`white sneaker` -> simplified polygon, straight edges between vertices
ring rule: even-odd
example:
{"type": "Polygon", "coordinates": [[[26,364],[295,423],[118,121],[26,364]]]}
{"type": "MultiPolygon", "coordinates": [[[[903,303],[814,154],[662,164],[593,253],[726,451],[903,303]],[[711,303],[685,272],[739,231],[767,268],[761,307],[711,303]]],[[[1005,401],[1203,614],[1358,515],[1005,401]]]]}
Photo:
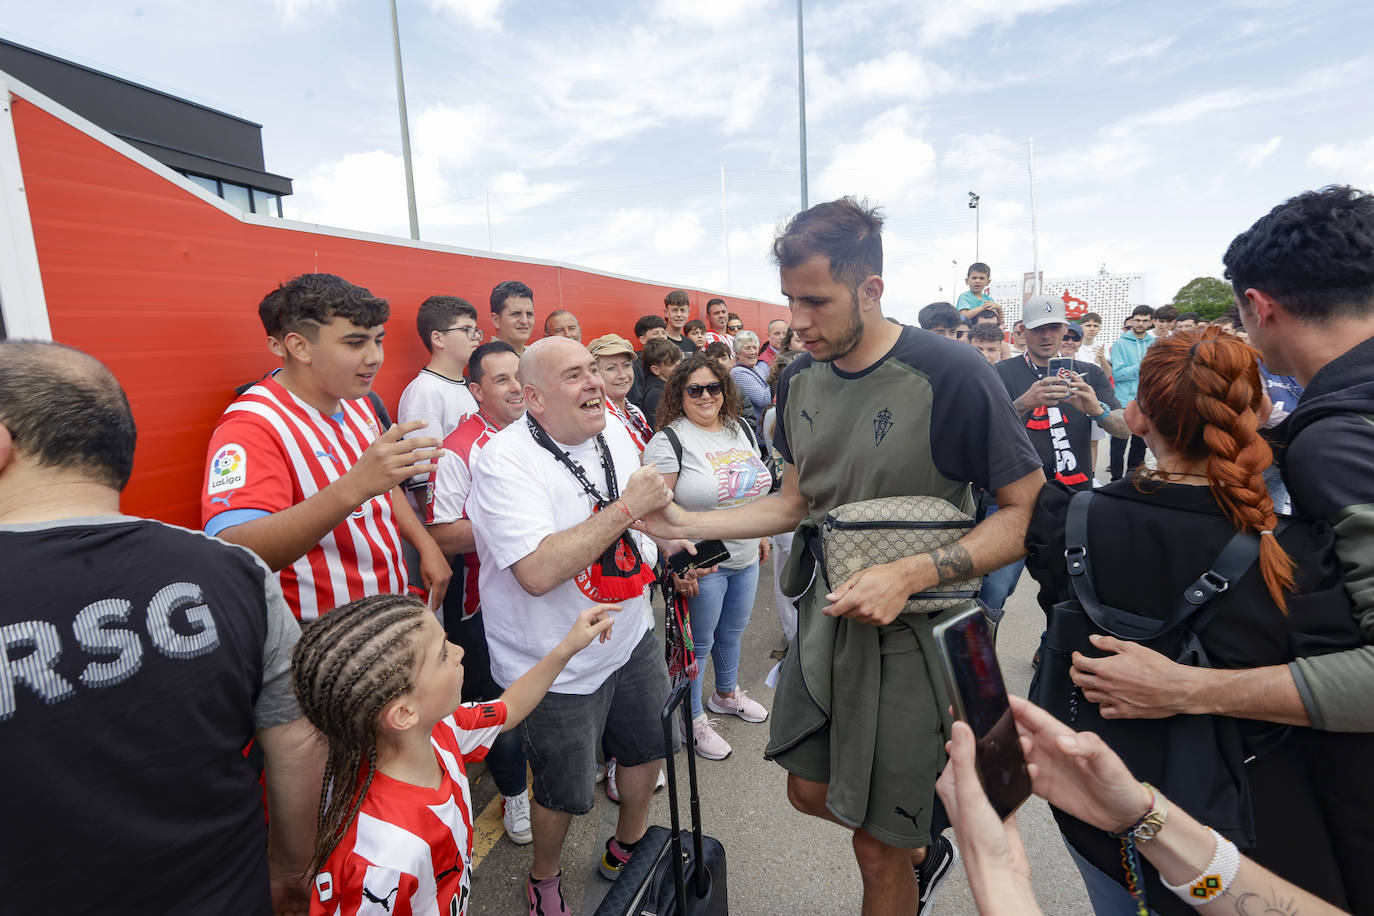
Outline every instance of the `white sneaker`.
{"type": "Polygon", "coordinates": [[[659,791],[666,787],[666,778],[664,769],[660,766],[654,789],[655,792],[659,791]]]}
{"type": "Polygon", "coordinates": [[[506,834],[512,842],[518,845],[526,845],[532,841],[532,834],[530,816],[530,803],[527,793],[523,792],[517,795],[503,797],[503,826],[506,834]]]}
{"type": "Polygon", "coordinates": [[[713,728],[714,720],[708,720],[704,713],[693,719],[693,737],[697,754],[705,759],[716,760],[726,759],[732,752],[732,748],[713,728]]]}
{"type": "Polygon", "coordinates": [[[619,803],[620,799],[616,778],[616,772],[617,768],[615,758],[607,760],[606,769],[605,787],[607,796],[612,802],[619,803]]]}
{"type": "Polygon", "coordinates": [[[756,723],[765,721],[768,716],[768,710],[757,702],[747,697],[745,693],[737,685],[733,697],[721,697],[713,691],[707,702],[707,706],[711,711],[722,714],[734,715],[747,722],[756,723]]]}

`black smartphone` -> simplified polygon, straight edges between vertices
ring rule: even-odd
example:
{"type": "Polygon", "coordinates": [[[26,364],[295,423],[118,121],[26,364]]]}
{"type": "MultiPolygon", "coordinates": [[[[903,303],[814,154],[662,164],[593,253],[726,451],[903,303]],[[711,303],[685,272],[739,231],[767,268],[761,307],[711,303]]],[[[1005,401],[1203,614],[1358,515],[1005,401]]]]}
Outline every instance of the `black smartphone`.
{"type": "Polygon", "coordinates": [[[1049,366],[1048,371],[1049,375],[1057,377],[1067,382],[1071,382],[1078,374],[1074,369],[1074,360],[1069,357],[1051,357],[1049,361],[1049,366]]]}
{"type": "Polygon", "coordinates": [[[993,807],[1005,820],[1031,795],[1031,783],[987,621],[980,608],[974,608],[936,626],[934,632],[943,669],[957,718],[969,724],[977,743],[976,764],[980,781],[993,807]]]}
{"type": "Polygon", "coordinates": [[[670,555],[667,560],[668,567],[680,576],[692,569],[714,566],[729,558],[729,553],[722,540],[713,539],[695,543],[696,555],[691,554],[685,549],[670,555]]]}

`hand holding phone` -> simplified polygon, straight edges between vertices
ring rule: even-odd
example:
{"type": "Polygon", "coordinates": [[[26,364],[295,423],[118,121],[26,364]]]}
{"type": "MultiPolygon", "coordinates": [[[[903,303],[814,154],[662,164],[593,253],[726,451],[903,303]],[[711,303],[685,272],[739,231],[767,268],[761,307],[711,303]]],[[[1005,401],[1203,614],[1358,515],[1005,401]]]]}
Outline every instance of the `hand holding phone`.
{"type": "Polygon", "coordinates": [[[942,667],[952,700],[956,717],[970,725],[976,744],[975,762],[979,779],[993,807],[1002,819],[1009,817],[1031,794],[1031,784],[990,631],[982,610],[976,607],[936,626],[934,632],[942,667]]]}
{"type": "Polygon", "coordinates": [[[695,555],[685,549],[670,555],[667,559],[668,566],[677,575],[682,576],[692,569],[714,566],[729,558],[729,553],[722,540],[714,539],[702,541],[694,545],[696,551],[695,555]]]}

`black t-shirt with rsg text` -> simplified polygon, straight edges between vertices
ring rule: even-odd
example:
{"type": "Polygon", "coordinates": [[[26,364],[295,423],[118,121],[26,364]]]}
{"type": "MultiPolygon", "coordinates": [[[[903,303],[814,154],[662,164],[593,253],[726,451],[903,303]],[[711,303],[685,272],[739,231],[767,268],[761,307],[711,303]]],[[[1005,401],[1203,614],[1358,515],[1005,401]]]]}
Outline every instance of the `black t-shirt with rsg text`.
{"type": "MultiPolygon", "coordinates": [[[[1091,462],[1091,431],[1094,421],[1076,408],[1066,405],[1059,407],[1040,407],[1033,411],[1025,421],[1026,432],[1040,457],[1047,479],[1057,480],[1074,489],[1091,489],[1093,473],[1091,462]]],[[[994,368],[1001,379],[1011,400],[1018,398],[1047,373],[1047,369],[1036,366],[1023,354],[998,362],[994,368]]],[[[1114,410],[1120,407],[1105,374],[1096,365],[1074,359],[1072,368],[1095,390],[1097,400],[1114,410]]]]}

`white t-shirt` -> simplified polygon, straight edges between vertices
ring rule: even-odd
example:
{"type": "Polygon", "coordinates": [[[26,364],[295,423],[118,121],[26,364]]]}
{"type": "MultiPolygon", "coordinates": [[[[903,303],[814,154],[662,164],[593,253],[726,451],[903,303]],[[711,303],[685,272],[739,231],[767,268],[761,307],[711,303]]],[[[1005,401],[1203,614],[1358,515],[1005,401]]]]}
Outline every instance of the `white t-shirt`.
{"type": "MultiPolygon", "coordinates": [[[[560,643],[581,611],[597,603],[571,578],[541,597],[528,594],[515,577],[512,564],[534,552],[546,537],[581,524],[592,515],[593,502],[567,468],[535,441],[523,417],[492,437],[478,455],[472,470],[472,486],[466,507],[473,526],[481,566],[479,584],[493,676],[501,686],[509,686],[560,643]]],[[[574,656],[553,684],[554,693],[590,694],[626,662],[647,629],[648,598],[647,591],[639,597],[621,601],[610,640],[594,643],[574,656]]],[[[620,491],[640,464],[638,450],[622,424],[608,421],[603,434],[613,461],[620,491]]],[[[564,448],[584,470],[589,481],[605,496],[605,478],[593,438],[579,445],[564,448]]],[[[652,566],[658,556],[656,546],[647,535],[630,532],[644,562],[652,566]]]]}
{"type": "MultiPolygon", "coordinates": [[[[415,379],[404,389],[399,402],[397,415],[398,423],[424,419],[427,426],[406,437],[433,437],[441,441],[451,433],[465,416],[477,412],[478,406],[463,381],[449,379],[426,368],[421,370],[415,379]]],[[[408,486],[420,486],[427,483],[427,475],[417,475],[408,481],[408,486]]]]}
{"type": "MultiPolygon", "coordinates": [[[[705,511],[742,505],[767,495],[771,484],[771,475],[741,423],[727,419],[721,430],[705,431],[683,416],[669,424],[682,443],[683,456],[681,466],[665,431],[658,432],[646,447],[643,456],[644,463],[653,462],[662,473],[677,473],[674,491],[675,502],[691,511],[705,511]]],[[[727,539],[723,543],[731,556],[719,565],[728,569],[742,569],[758,562],[759,537],[740,539],[727,539]]]]}

